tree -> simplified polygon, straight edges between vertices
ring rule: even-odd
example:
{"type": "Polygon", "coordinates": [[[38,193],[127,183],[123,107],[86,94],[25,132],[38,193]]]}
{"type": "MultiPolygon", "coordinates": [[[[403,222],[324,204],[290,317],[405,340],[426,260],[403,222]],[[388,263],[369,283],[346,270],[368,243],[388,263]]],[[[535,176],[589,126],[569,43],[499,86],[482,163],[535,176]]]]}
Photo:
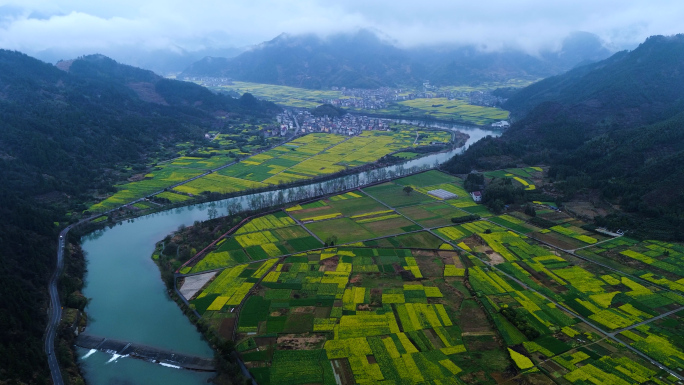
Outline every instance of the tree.
{"type": "Polygon", "coordinates": [[[325,246],[334,246],[338,239],[336,235],[331,235],[326,239],[325,244],[325,246]]]}
{"type": "Polygon", "coordinates": [[[524,212],[527,215],[531,217],[536,217],[536,212],[533,206],[534,205],[532,205],[528,203],[525,207],[524,212]]]}
{"type": "Polygon", "coordinates": [[[496,199],[489,205],[489,209],[493,211],[496,214],[500,214],[503,210],[505,205],[503,201],[500,199],[496,199]]]}
{"type": "Polygon", "coordinates": [[[214,219],[218,217],[218,211],[215,206],[215,203],[212,202],[207,212],[208,214],[209,219],[214,219]]]}
{"type": "Polygon", "coordinates": [[[467,192],[471,192],[476,191],[482,189],[485,183],[484,175],[479,173],[471,173],[467,175],[467,176],[464,182],[464,188],[467,192]]]}
{"type": "Polygon", "coordinates": [[[411,195],[410,194],[413,190],[414,189],[410,186],[405,186],[403,189],[403,190],[407,195],[411,195]]]}

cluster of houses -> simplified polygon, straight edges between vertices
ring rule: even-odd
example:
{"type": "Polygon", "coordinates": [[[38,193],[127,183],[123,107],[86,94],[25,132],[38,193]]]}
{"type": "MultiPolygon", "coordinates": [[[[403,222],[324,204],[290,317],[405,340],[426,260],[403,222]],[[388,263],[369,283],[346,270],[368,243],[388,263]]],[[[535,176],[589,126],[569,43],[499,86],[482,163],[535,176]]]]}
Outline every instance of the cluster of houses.
{"type": "Polygon", "coordinates": [[[453,94],[457,98],[468,98],[469,104],[474,105],[490,107],[495,107],[499,106],[504,103],[507,99],[496,96],[487,91],[473,91],[469,92],[458,92],[453,94]]]}
{"type": "Polygon", "coordinates": [[[214,87],[225,86],[234,84],[231,78],[221,77],[184,77],[178,80],[181,80],[190,82],[194,82],[202,85],[206,87],[214,87]]]}
{"type": "Polygon", "coordinates": [[[501,128],[505,129],[510,127],[510,123],[508,121],[502,120],[503,121],[496,122],[491,124],[491,126],[497,128],[501,128]]]}
{"type": "Polygon", "coordinates": [[[348,89],[345,87],[332,87],[332,91],[342,91],[342,98],[325,100],[325,102],[337,107],[348,108],[368,109],[373,110],[386,108],[390,102],[403,100],[407,100],[405,95],[401,95],[403,90],[384,87],[377,89],[348,89]]]}
{"type": "Polygon", "coordinates": [[[360,134],[363,130],[388,130],[391,121],[387,119],[347,114],[340,117],[331,117],[325,116],[319,117],[312,115],[308,110],[292,110],[288,109],[277,116],[277,120],[280,127],[281,135],[286,136],[289,130],[297,130],[297,132],[302,134],[320,132],[331,133],[351,136],[360,134]]]}

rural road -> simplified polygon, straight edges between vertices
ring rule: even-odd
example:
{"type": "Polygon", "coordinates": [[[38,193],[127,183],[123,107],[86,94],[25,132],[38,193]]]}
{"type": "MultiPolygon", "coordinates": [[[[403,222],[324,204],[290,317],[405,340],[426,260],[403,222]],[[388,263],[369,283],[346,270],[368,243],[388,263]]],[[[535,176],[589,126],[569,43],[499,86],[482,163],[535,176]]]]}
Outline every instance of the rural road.
{"type": "Polygon", "coordinates": [[[67,234],[73,226],[72,224],[61,231],[59,241],[57,255],[57,262],[55,270],[50,279],[49,286],[50,303],[48,324],[46,329],[45,344],[45,351],[48,357],[48,363],[54,385],[63,385],[64,383],[55,351],[55,338],[58,327],[61,320],[62,310],[58,291],[57,287],[57,283],[63,267],[63,261],[65,241],[67,234]]]}
{"type": "Polygon", "coordinates": [[[671,315],[681,311],[684,310],[684,307],[679,307],[679,308],[672,310],[654,317],[647,319],[643,321],[615,331],[611,333],[608,333],[613,336],[614,336],[624,331],[630,330],[637,327],[641,325],[647,324],[651,322],[671,315]]]}

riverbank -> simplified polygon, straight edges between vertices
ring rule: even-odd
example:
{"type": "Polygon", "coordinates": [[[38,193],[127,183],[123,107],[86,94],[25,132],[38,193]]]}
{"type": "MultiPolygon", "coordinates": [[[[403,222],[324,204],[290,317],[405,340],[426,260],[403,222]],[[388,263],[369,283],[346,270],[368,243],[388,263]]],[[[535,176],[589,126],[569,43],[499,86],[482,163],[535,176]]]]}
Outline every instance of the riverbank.
{"type": "MultiPolygon", "coordinates": [[[[271,206],[280,199],[284,202],[309,198],[360,185],[369,181],[395,177],[431,167],[447,160],[460,151],[460,149],[428,155],[400,164],[383,168],[335,178],[331,180],[283,189],[276,194],[271,191],[238,196],[218,201],[191,205],[183,204],[171,208],[167,207],[161,208],[155,213],[139,217],[142,213],[132,211],[124,222],[105,221],[94,224],[86,224],[78,230],[79,234],[97,227],[101,228],[83,237],[83,242],[87,246],[89,269],[84,295],[92,300],[87,309],[93,320],[89,332],[110,337],[106,332],[110,327],[114,329],[130,321],[113,322],[131,311],[111,313],[120,307],[116,304],[133,300],[139,302],[154,301],[144,306],[138,304],[133,308],[140,308],[145,317],[134,316],[124,319],[135,320],[134,324],[146,330],[150,323],[147,319],[149,310],[167,307],[159,303],[171,302],[178,315],[169,315],[165,319],[178,323],[178,317],[191,326],[164,289],[161,299],[159,287],[165,287],[161,279],[151,280],[158,282],[157,289],[148,288],[150,277],[160,276],[158,266],[148,257],[153,253],[155,245],[148,240],[160,240],[183,224],[187,226],[197,221],[202,221],[218,216],[234,215],[247,209],[256,209],[271,206]],[[127,271],[114,274],[120,267],[111,263],[111,259],[125,264],[127,271]],[[105,238],[134,231],[114,243],[105,238]],[[116,299],[107,299],[115,286],[118,295],[116,299]],[[129,253],[131,244],[144,249],[129,253]],[[149,293],[151,298],[138,298],[141,292],[149,293]],[[143,260],[148,261],[154,269],[149,268],[143,260]],[[135,273],[136,280],[131,277],[131,272],[135,273]],[[159,222],[165,216],[166,221],[159,222]]],[[[102,352],[80,359],[86,378],[116,378],[119,374],[103,367],[98,367],[102,352]]],[[[176,341],[185,346],[183,339],[196,332],[194,326],[192,334],[183,326],[184,332],[176,332],[185,336],[176,341]]],[[[139,365],[125,363],[126,367],[148,371],[139,365]]],[[[124,332],[139,336],[144,332],[128,330],[124,332]]],[[[162,344],[168,342],[162,336],[153,338],[162,344]]],[[[148,334],[158,334],[153,328],[148,334]]],[[[472,135],[466,142],[475,140],[472,135]]],[[[149,372],[159,371],[155,368],[149,372]]],[[[142,343],[153,344],[148,341],[142,343]]]]}
{"type": "MultiPolygon", "coordinates": [[[[189,321],[197,322],[193,314],[177,305],[179,298],[164,288],[164,298],[159,298],[159,288],[165,286],[161,278],[149,279],[153,276],[160,277],[159,269],[150,257],[155,249],[153,240],[161,239],[181,227],[209,219],[210,204],[201,204],[150,215],[125,222],[84,236],[84,248],[89,254],[89,270],[85,295],[94,299],[88,306],[91,317],[95,320],[88,329],[88,333],[118,339],[134,341],[153,346],[175,345],[175,350],[185,351],[178,346],[184,346],[183,339],[194,333],[206,331],[200,321],[194,327],[189,321]],[[173,306],[172,314],[177,312],[178,316],[166,315],[163,322],[166,328],[170,320],[183,325],[184,332],[162,333],[158,330],[161,323],[149,321],[160,318],[158,313],[168,313],[169,309],[162,311],[161,307],[168,307],[169,301],[173,306]],[[142,253],[153,269],[146,263],[140,264],[142,253]],[[174,340],[170,341],[163,335],[174,335],[174,340]],[[136,320],[132,325],[123,320],[136,320]],[[117,304],[125,304],[122,309],[117,304]]],[[[248,208],[254,203],[255,210],[270,205],[269,200],[253,200],[245,196],[214,203],[214,209],[226,210],[218,216],[227,216],[229,207],[239,207],[233,203],[240,201],[248,208]]],[[[108,367],[92,368],[91,363],[99,361],[91,357],[81,360],[86,378],[115,378],[119,375],[108,367]]],[[[394,166],[391,170],[373,171],[360,178],[344,177],[358,182],[378,181],[378,175],[409,175],[408,169],[394,166]]],[[[336,192],[342,184],[331,181],[313,185],[308,189],[307,198],[336,192]]],[[[229,353],[220,354],[219,367],[232,375],[236,372],[229,353]]],[[[207,336],[208,342],[219,351],[232,352],[232,346],[221,344],[217,338],[207,336]]],[[[297,195],[291,189],[283,195],[291,203],[297,195]]],[[[425,160],[427,168],[434,166],[433,161],[425,160]]],[[[442,157],[447,160],[452,153],[442,157]]],[[[422,158],[434,159],[434,155],[422,158]]],[[[127,360],[118,360],[120,364],[127,360]]]]}
{"type": "MultiPolygon", "coordinates": [[[[391,153],[373,163],[351,168],[335,173],[321,176],[314,178],[260,188],[254,188],[222,194],[213,192],[191,197],[191,200],[173,203],[163,201],[161,206],[154,206],[147,209],[140,209],[132,205],[140,200],[137,200],[126,204],[116,209],[110,210],[95,218],[91,223],[106,222],[102,225],[110,225],[118,221],[167,210],[176,207],[182,207],[192,204],[206,203],[235,197],[309,185],[336,179],[349,175],[353,175],[403,163],[407,160],[392,155],[410,150],[416,152],[420,157],[422,147],[408,149],[401,149],[391,153]],[[98,217],[104,219],[97,221],[98,217]]],[[[468,134],[457,131],[448,130],[443,128],[434,128],[443,131],[449,131],[453,134],[451,143],[447,146],[427,146],[427,148],[435,147],[433,151],[425,152],[426,155],[443,153],[458,148],[464,147],[470,138],[468,134]]],[[[153,194],[145,198],[159,204],[159,200],[155,198],[153,194]]],[[[176,185],[181,185],[197,178],[195,177],[176,185]]],[[[102,226],[94,225],[91,229],[96,229],[102,226]]]]}

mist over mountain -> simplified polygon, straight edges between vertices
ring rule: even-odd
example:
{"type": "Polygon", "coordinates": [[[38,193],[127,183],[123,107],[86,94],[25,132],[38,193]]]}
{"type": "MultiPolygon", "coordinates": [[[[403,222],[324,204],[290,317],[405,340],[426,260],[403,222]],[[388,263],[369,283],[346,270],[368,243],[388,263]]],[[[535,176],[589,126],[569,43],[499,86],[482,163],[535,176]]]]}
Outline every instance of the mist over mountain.
{"type": "Polygon", "coordinates": [[[447,168],[454,171],[468,171],[472,168],[496,168],[506,164],[519,162],[551,165],[550,176],[568,200],[577,192],[591,189],[629,214],[609,217],[602,222],[619,227],[635,229],[635,235],[681,240],[684,233],[684,168],[684,88],[684,35],[651,37],[631,52],[622,51],[605,60],[577,68],[565,74],[549,78],[528,86],[512,96],[505,105],[518,120],[501,138],[486,140],[471,147],[464,156],[454,158],[447,168]]]}
{"type": "MultiPolygon", "coordinates": [[[[195,62],[208,56],[234,57],[245,50],[238,48],[206,48],[192,51],[177,47],[170,49],[149,49],[130,47],[108,47],[91,53],[99,53],[115,59],[119,63],[153,71],[161,76],[174,75],[179,73],[195,62]]],[[[60,61],[82,56],[77,49],[61,49],[53,48],[34,53],[32,56],[43,61],[54,64],[60,61]]]]}
{"type": "Polygon", "coordinates": [[[281,35],[272,40],[261,44],[233,58],[207,57],[189,66],[179,77],[228,77],[235,80],[286,85],[313,89],[340,86],[364,88],[373,88],[384,86],[418,85],[427,80],[436,85],[459,85],[518,78],[536,79],[564,72],[579,64],[603,59],[609,56],[610,52],[596,35],[585,33],[575,33],[564,40],[558,52],[546,51],[534,56],[519,50],[488,51],[482,47],[468,46],[423,47],[407,49],[399,48],[368,30],[361,30],[352,34],[339,34],[324,38],[313,35],[281,35]]]}

